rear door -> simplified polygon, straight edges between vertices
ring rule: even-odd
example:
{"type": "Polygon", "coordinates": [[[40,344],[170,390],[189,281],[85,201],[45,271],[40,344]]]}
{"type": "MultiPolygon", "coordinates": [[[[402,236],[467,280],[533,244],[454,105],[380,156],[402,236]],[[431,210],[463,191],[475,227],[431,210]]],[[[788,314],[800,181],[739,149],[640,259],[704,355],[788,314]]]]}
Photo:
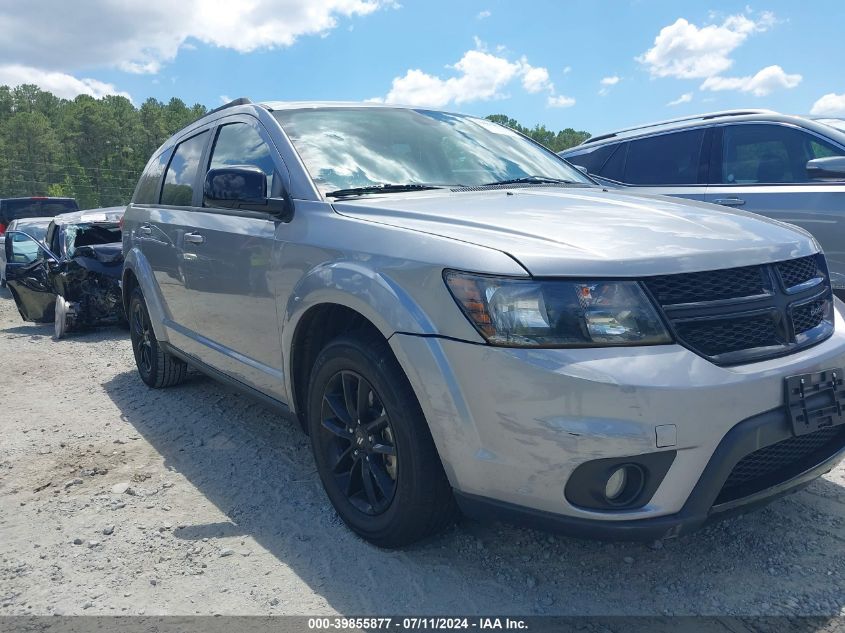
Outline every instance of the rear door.
{"type": "Polygon", "coordinates": [[[195,131],[181,141],[170,151],[166,151],[151,161],[140,181],[133,200],[133,225],[127,228],[131,231],[131,242],[138,247],[150,265],[163,301],[165,313],[164,325],[168,327],[171,340],[178,348],[186,347],[195,336],[190,300],[185,285],[184,236],[192,231],[195,215],[200,199],[200,167],[206,154],[211,131],[207,128],[195,131]]]}
{"type": "Polygon", "coordinates": [[[805,164],[811,159],[832,156],[845,156],[845,148],[808,130],[785,123],[737,123],[717,127],[712,148],[710,175],[711,182],[707,190],[706,201],[757,213],[804,228],[815,236],[825,252],[835,288],[845,290],[845,182],[818,182],[808,178],[805,164]]]}
{"type": "Polygon", "coordinates": [[[44,246],[30,236],[22,232],[12,231],[7,233],[4,246],[7,260],[6,277],[8,286],[21,316],[25,321],[50,322],[54,319],[55,292],[49,279],[50,266],[56,264],[53,256],[45,250],[44,246]]]}
{"type": "MultiPolygon", "coordinates": [[[[282,355],[271,267],[277,229],[284,232],[288,227],[267,214],[226,209],[203,207],[194,213],[192,234],[185,236],[184,252],[186,283],[194,312],[192,321],[205,344],[197,353],[204,362],[268,394],[282,397],[282,355]]],[[[253,116],[235,115],[223,119],[215,131],[212,148],[203,170],[203,176],[210,168],[250,165],[259,167],[267,178],[267,192],[272,197],[281,197],[287,188],[287,171],[264,128],[253,116]]]]}

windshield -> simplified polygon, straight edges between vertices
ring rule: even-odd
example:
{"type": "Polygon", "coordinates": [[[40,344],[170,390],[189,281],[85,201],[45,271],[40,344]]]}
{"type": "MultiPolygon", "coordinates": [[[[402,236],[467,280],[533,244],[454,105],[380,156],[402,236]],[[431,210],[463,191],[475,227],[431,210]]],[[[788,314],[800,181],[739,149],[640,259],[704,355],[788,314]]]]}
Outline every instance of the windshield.
{"type": "Polygon", "coordinates": [[[339,107],[275,111],[275,116],[291,140],[318,188],[323,192],[388,184],[398,185],[473,186],[524,178],[562,180],[582,184],[592,184],[585,176],[565,163],[560,158],[509,129],[483,119],[434,111],[393,108],[339,107]]]}
{"type": "Polygon", "coordinates": [[[121,230],[118,224],[106,223],[87,223],[68,226],[65,233],[65,250],[68,257],[72,258],[77,248],[84,246],[93,246],[121,242],[122,237],[121,230]]]}

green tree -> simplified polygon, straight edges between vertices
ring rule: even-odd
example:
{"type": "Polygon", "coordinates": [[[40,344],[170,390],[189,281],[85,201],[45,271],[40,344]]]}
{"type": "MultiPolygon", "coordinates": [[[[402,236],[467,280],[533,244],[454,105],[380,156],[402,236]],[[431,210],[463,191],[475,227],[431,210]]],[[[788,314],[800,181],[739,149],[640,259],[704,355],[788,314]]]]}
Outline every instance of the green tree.
{"type": "Polygon", "coordinates": [[[503,114],[496,114],[485,117],[489,120],[512,129],[544,145],[555,152],[559,152],[579,144],[592,136],[586,131],[577,131],[572,128],[566,128],[557,132],[547,129],[545,125],[537,124],[532,129],[522,125],[514,119],[503,114]]]}

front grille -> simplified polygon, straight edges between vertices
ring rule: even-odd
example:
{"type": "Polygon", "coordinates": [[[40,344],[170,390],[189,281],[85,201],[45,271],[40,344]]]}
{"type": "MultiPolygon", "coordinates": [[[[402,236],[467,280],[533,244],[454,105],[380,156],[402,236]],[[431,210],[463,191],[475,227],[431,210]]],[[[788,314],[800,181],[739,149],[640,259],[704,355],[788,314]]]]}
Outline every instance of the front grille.
{"type": "Polygon", "coordinates": [[[827,307],[828,300],[824,299],[819,299],[807,303],[794,308],[792,312],[792,320],[796,334],[800,334],[818,326],[824,319],[827,307]]]}
{"type": "Polygon", "coordinates": [[[778,263],[776,267],[786,288],[791,288],[821,275],[821,271],[819,269],[817,256],[809,256],[793,260],[778,263]]]}
{"type": "Polygon", "coordinates": [[[658,276],[647,279],[648,287],[661,304],[679,304],[722,300],[733,298],[760,295],[765,292],[763,269],[759,266],[744,267],[722,270],[658,276]]]}
{"type": "Polygon", "coordinates": [[[744,363],[782,355],[824,340],[833,333],[833,314],[831,289],[823,256],[819,254],[770,264],[709,271],[657,276],[645,279],[644,284],[660,305],[678,341],[693,351],[720,365],[744,363]]]}
{"type": "Polygon", "coordinates": [[[715,505],[750,495],[792,478],[820,463],[842,448],[845,437],[845,427],[838,426],[824,429],[804,435],[792,437],[755,451],[747,455],[736,464],[724,484],[715,505]]]}
{"type": "Polygon", "coordinates": [[[726,319],[719,321],[688,322],[678,324],[676,331],[684,340],[707,356],[717,356],[721,354],[752,348],[775,346],[782,344],[770,315],[764,315],[742,319],[726,319]]]}

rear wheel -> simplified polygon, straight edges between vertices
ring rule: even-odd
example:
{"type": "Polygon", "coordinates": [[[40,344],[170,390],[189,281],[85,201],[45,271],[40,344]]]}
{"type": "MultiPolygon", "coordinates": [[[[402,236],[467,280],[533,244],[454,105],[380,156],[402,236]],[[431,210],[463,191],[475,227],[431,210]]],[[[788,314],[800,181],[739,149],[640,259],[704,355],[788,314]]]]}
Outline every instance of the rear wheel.
{"type": "Polygon", "coordinates": [[[319,355],[312,372],[308,400],[309,430],[318,471],[330,500],[345,523],[359,535],[379,546],[396,547],[409,544],[438,532],[455,516],[454,500],[425,419],[411,387],[384,340],[374,335],[356,337],[346,336],[329,343],[319,355]]]}
{"type": "Polygon", "coordinates": [[[162,388],[176,385],[185,379],[188,365],[165,350],[154,334],[146,304],[140,288],[135,288],[132,293],[129,306],[130,336],[137,368],[141,377],[145,384],[152,388],[162,388]]]}

